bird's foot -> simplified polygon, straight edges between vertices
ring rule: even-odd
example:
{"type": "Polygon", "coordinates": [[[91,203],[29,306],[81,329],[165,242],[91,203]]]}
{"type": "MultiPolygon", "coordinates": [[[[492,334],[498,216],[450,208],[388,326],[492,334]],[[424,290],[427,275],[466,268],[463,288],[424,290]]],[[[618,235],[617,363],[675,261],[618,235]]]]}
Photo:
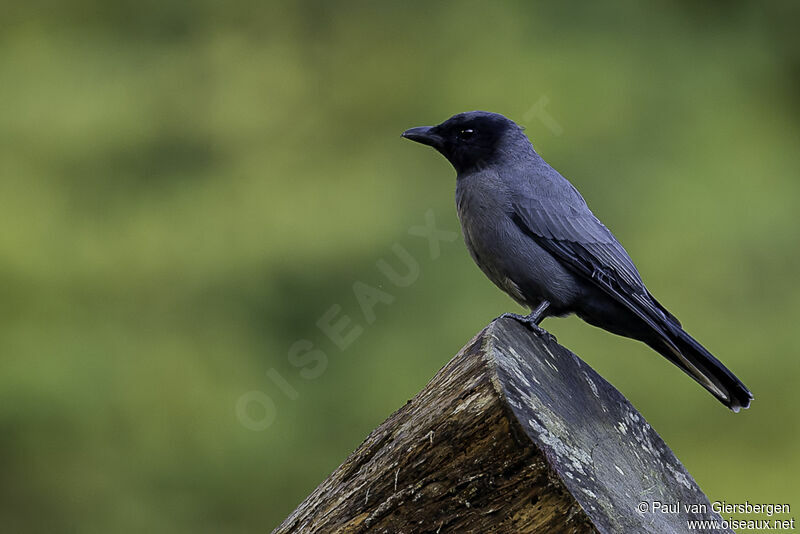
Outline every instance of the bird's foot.
{"type": "Polygon", "coordinates": [[[557,343],[556,337],[538,325],[535,318],[531,316],[525,316],[513,313],[504,313],[498,318],[507,318],[514,319],[530,329],[534,333],[540,337],[547,339],[555,343],[557,343]]]}

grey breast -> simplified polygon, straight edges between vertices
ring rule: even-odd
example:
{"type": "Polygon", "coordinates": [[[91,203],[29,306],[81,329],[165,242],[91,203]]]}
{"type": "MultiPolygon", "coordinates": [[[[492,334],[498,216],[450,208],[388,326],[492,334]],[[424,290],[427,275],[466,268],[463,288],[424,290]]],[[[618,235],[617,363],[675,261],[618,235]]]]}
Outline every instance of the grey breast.
{"type": "Polygon", "coordinates": [[[528,236],[514,223],[509,215],[512,211],[512,198],[519,200],[530,195],[530,191],[511,190],[510,186],[522,186],[523,181],[509,180],[510,184],[492,171],[483,171],[460,179],[457,186],[457,206],[466,244],[473,258],[488,278],[521,305],[532,308],[545,299],[551,303],[554,313],[559,315],[570,308],[582,295],[581,286],[577,284],[574,276],[560,262],[528,236]]]}
{"type": "Polygon", "coordinates": [[[459,179],[456,190],[456,198],[457,210],[467,248],[474,261],[490,280],[522,306],[530,306],[530,300],[511,276],[510,264],[515,252],[510,249],[511,231],[516,230],[509,226],[507,192],[494,174],[488,170],[459,179]]]}

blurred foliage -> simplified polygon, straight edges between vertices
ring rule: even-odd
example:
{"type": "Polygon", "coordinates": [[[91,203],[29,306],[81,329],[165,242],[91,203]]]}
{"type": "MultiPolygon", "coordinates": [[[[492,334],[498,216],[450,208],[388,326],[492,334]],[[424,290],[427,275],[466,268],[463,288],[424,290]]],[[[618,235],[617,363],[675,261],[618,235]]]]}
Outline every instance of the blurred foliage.
{"type": "Polygon", "coordinates": [[[275,526],[389,414],[417,392],[448,359],[494,316],[519,309],[488,282],[469,258],[461,240],[441,243],[441,256],[431,259],[427,241],[408,233],[431,209],[441,229],[456,230],[453,170],[437,153],[399,139],[400,131],[471,109],[499,111],[524,124],[538,151],[581,190],[594,210],[626,245],[654,294],[751,387],[756,398],[752,409],[735,417],[646,346],[604,333],[573,318],[545,322],[562,343],[584,357],[640,408],[713,500],[790,503],[798,507],[800,371],[796,326],[800,321],[798,201],[800,197],[800,50],[797,3],[582,3],[264,2],[40,0],[13,3],[4,1],[0,23],[0,522],[6,532],[262,532],[275,526]],[[237,399],[258,390],[275,404],[275,422],[264,432],[249,430],[236,415],[237,399]],[[364,331],[345,351],[339,350],[315,323],[334,304],[364,331]],[[419,262],[420,278],[406,288],[392,286],[375,266],[379,258],[400,265],[391,248],[398,242],[419,262]],[[327,369],[309,380],[288,359],[289,348],[302,338],[327,355],[327,369]],[[383,288],[395,301],[375,306],[375,323],[368,323],[352,292],[356,281],[383,288]],[[559,127],[555,131],[530,109],[541,103],[559,127]]]}

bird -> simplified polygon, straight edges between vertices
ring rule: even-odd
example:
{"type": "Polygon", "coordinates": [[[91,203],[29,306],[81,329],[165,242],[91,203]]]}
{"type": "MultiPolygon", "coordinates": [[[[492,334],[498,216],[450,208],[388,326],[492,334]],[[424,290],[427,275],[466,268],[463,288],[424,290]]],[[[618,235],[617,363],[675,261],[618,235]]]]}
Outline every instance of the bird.
{"type": "Polygon", "coordinates": [[[590,324],[615,334],[643,342],[681,369],[734,412],[748,408],[753,397],[749,389],[704,347],[684,330],[679,320],[657,301],[648,290],[628,253],[607,227],[595,216],[578,190],[538,154],[521,127],[503,115],[484,111],[471,111],[457,114],[437,125],[411,128],[402,133],[402,137],[434,148],[448,160],[456,171],[456,207],[466,246],[473,260],[490,280],[519,304],[531,312],[526,316],[510,313],[500,316],[514,318],[540,334],[547,334],[539,325],[546,317],[561,317],[574,314],[590,324]]]}

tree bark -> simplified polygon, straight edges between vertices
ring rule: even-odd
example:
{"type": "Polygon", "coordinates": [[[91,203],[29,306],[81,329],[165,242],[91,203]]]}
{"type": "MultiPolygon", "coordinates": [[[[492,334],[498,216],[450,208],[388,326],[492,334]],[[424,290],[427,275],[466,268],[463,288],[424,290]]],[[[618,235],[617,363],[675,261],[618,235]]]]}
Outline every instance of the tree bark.
{"type": "Polygon", "coordinates": [[[683,466],[647,422],[618,391],[583,362],[548,335],[539,336],[512,319],[498,319],[485,328],[440,371],[421,392],[379,426],[277,529],[274,533],[559,533],[654,533],[688,532],[687,519],[721,519],[711,511],[709,501],[683,466]],[[652,502],[680,505],[675,513],[652,512],[652,502]],[[640,511],[641,502],[647,503],[648,511],[640,511]],[[688,512],[685,505],[702,505],[688,512]]]}

